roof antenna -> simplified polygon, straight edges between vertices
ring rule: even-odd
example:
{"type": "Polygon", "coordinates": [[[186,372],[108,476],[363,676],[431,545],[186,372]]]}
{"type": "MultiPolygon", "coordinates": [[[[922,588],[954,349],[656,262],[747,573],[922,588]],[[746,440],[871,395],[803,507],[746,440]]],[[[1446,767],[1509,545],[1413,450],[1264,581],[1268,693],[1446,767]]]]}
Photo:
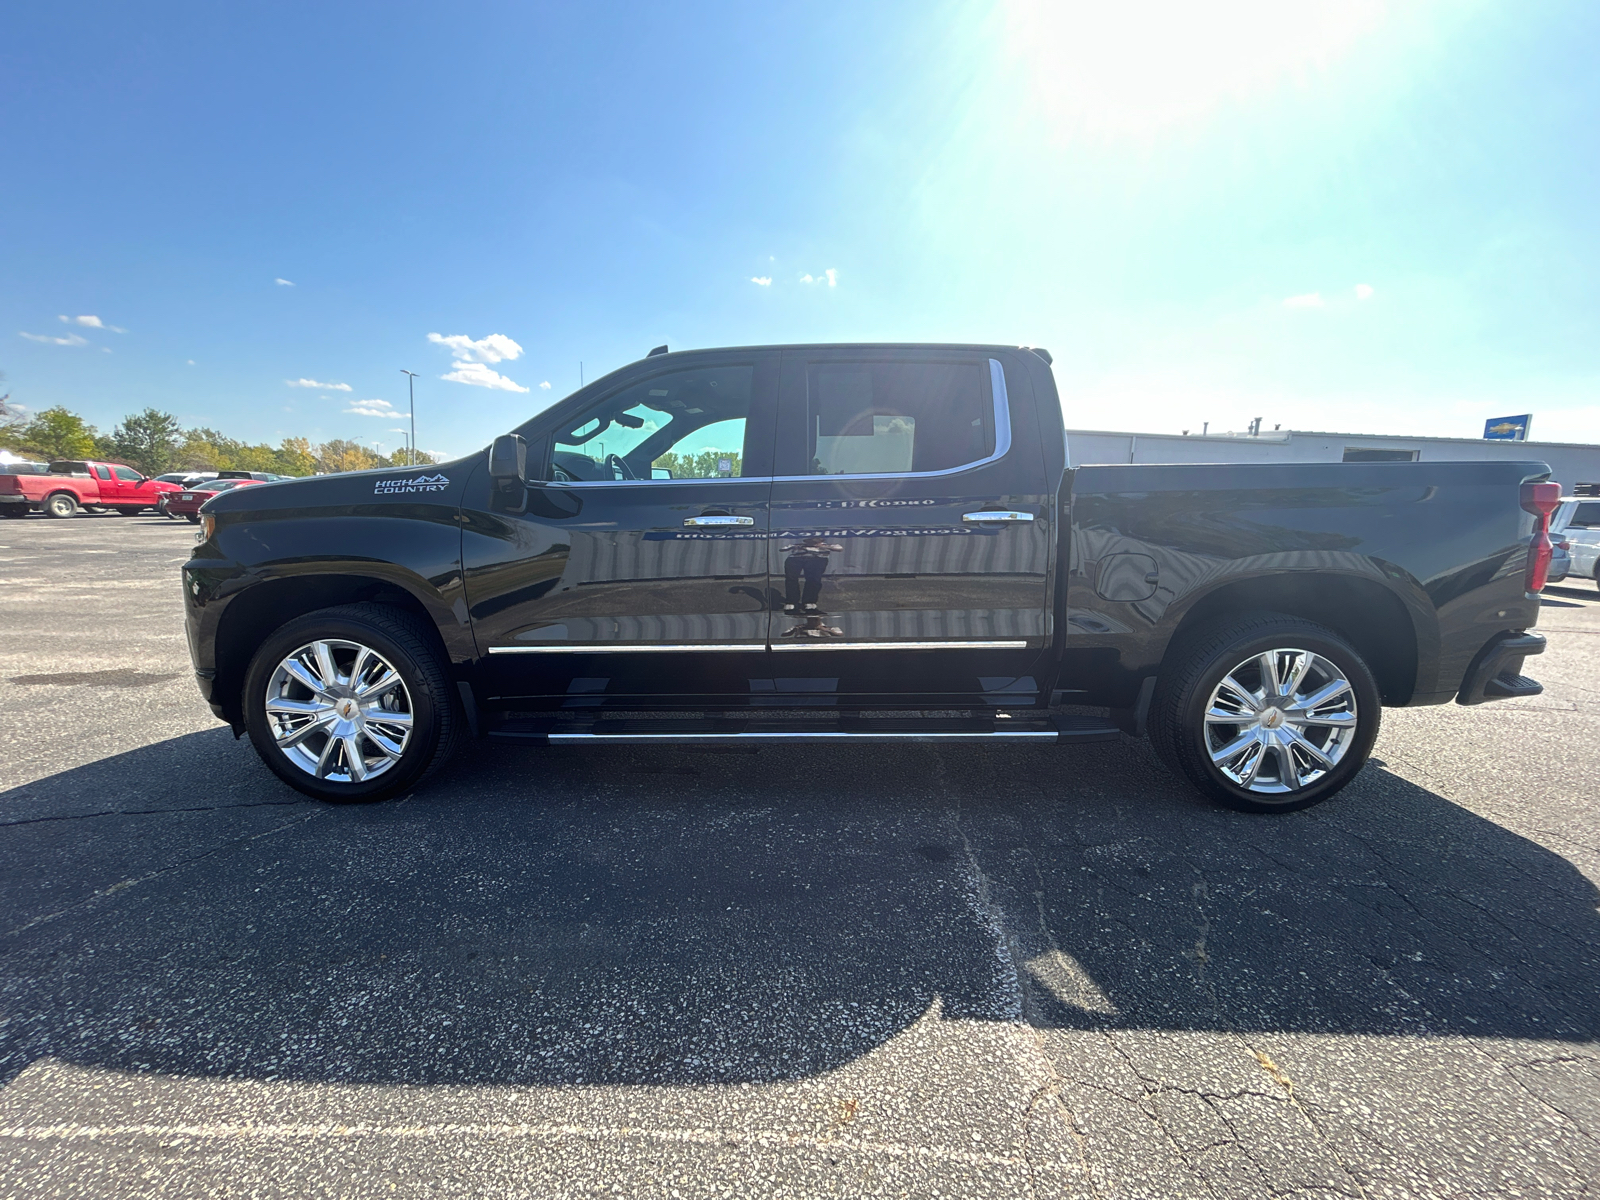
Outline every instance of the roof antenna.
{"type": "Polygon", "coordinates": [[[669,349],[668,345],[664,344],[650,350],[646,357],[654,357],[660,355],[668,354],[669,349]]]}

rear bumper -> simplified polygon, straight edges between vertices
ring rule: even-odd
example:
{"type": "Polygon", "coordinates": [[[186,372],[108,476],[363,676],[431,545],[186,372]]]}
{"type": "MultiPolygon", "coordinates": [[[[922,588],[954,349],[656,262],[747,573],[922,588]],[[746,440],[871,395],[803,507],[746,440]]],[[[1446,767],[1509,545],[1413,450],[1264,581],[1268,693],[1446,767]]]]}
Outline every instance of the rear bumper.
{"type": "Polygon", "coordinates": [[[1533,696],[1542,693],[1542,685],[1521,673],[1524,659],[1542,653],[1546,646],[1546,639],[1538,633],[1512,631],[1496,635],[1486,644],[1470,665],[1456,699],[1461,705],[1473,705],[1492,700],[1533,696]]]}
{"type": "Polygon", "coordinates": [[[32,503],[25,495],[15,494],[0,494],[0,505],[21,505],[25,506],[32,503]]]}

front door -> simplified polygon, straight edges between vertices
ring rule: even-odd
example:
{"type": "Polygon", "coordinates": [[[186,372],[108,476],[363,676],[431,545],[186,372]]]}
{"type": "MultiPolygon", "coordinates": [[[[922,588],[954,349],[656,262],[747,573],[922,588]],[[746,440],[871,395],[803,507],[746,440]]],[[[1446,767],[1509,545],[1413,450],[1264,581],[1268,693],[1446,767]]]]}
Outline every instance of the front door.
{"type": "Polygon", "coordinates": [[[768,569],[775,593],[771,636],[774,689],[809,696],[813,702],[894,703],[928,699],[939,703],[1029,705],[1040,698],[1038,665],[1047,642],[1046,587],[1054,520],[1026,371],[986,351],[837,349],[785,351],[768,569]]]}
{"type": "Polygon", "coordinates": [[[480,694],[494,706],[535,708],[670,703],[686,705],[742,702],[765,657],[768,589],[766,550],[778,355],[770,351],[673,355],[587,389],[521,429],[532,448],[525,508],[515,513],[490,505],[487,481],[477,477],[469,491],[463,553],[471,615],[481,658],[480,694]]]}

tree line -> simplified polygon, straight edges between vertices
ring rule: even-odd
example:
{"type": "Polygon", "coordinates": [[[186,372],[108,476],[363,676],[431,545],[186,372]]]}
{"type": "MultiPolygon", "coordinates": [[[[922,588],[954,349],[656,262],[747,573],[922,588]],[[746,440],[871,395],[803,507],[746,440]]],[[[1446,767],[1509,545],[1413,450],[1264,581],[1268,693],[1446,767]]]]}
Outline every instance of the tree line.
{"type": "MultiPolygon", "coordinates": [[[[61,405],[24,418],[17,414],[0,420],[0,448],[45,462],[66,459],[99,459],[123,463],[151,476],[177,471],[245,470],[300,476],[408,465],[411,460],[405,450],[386,457],[350,439],[337,439],[315,444],[302,437],[287,437],[276,447],[264,443],[248,444],[207,427],[183,428],[174,416],[151,407],[126,417],[107,435],[61,405]]],[[[419,451],[415,462],[436,463],[436,457],[419,451]]]]}

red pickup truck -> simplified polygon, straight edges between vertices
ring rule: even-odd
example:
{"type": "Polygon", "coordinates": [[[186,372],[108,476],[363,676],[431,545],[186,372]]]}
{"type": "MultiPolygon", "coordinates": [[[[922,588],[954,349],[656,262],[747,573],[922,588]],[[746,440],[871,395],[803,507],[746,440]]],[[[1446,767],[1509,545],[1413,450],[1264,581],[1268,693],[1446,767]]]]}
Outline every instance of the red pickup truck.
{"type": "Polygon", "coordinates": [[[36,509],[53,518],[72,517],[81,509],[107,508],[125,515],[133,515],[145,509],[154,507],[162,494],[178,490],[176,485],[151,479],[123,464],[93,461],[63,460],[50,463],[48,472],[43,474],[0,474],[0,516],[18,518],[36,509]]]}

